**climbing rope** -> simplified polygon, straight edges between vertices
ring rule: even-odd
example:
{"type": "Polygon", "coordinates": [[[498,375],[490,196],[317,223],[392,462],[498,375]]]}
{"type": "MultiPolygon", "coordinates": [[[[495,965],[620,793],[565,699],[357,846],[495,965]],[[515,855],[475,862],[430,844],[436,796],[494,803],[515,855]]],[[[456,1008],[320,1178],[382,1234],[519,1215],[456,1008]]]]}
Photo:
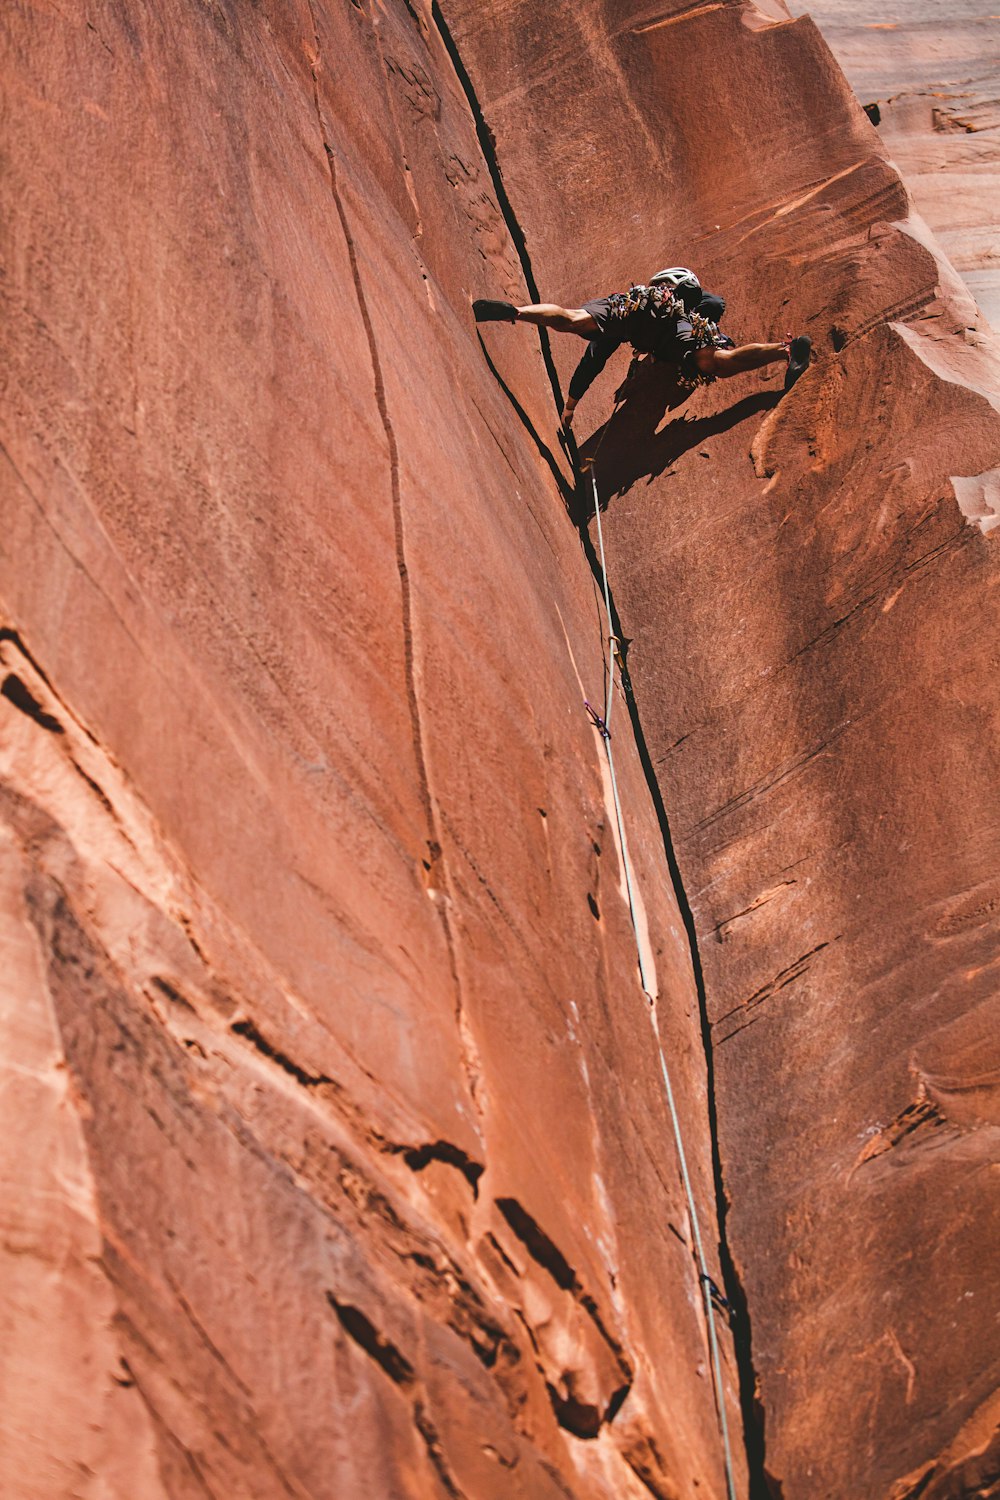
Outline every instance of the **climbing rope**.
{"type": "Polygon", "coordinates": [[[614,679],[616,652],[619,643],[613,629],[613,625],[598,493],[592,463],[589,471],[595,506],[608,632],[608,656],[604,714],[598,726],[605,746],[614,803],[630,915],[635,934],[642,988],[652,1003],[650,983],[646,971],[642,945],[639,941],[636,907],[630,865],[626,844],[625,828],[617,782],[611,740],[610,721],[614,698],[614,679]]]}
{"type": "Polygon", "coordinates": [[[635,937],[641,984],[648,1001],[650,1018],[656,1044],[689,1217],[707,1328],[714,1390],[723,1451],[728,1500],[737,1498],[731,1450],[719,1345],[713,1310],[713,1295],[718,1289],[708,1269],[675,1099],[657,1018],[654,997],[646,970],[638,922],[624,823],[615,770],[610,727],[615,681],[615,661],[619,642],[614,630],[599,498],[594,465],[601,444],[620,406],[618,402],[588,465],[594,504],[607,626],[608,663],[603,716],[599,716],[588,702],[584,705],[602,737],[609,770],[630,915],[635,937]]]}

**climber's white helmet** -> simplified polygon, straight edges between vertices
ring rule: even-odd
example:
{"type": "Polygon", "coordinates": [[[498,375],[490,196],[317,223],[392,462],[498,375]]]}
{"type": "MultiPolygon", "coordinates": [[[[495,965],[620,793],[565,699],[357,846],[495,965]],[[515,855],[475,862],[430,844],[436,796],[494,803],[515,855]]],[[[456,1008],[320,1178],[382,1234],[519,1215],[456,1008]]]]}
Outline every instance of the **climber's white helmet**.
{"type": "Polygon", "coordinates": [[[689,268],[681,267],[665,268],[650,278],[649,285],[668,285],[676,289],[683,288],[701,292],[701,285],[698,278],[689,268]]]}

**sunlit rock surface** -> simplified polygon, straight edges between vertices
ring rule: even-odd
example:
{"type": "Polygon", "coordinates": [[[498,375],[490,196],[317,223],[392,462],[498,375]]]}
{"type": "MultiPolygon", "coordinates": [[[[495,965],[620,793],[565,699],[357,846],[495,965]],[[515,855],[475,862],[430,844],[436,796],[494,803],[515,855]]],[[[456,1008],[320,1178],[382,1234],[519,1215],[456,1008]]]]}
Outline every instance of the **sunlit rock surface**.
{"type": "MultiPolygon", "coordinates": [[[[534,27],[528,2],[489,12],[469,1],[457,26],[545,297],[573,304],[670,264],[689,263],[730,302],[725,322],[744,339],[810,332],[816,365],[781,403],[778,375],[744,376],[683,398],[656,369],[644,369],[609,428],[602,426],[626,363],[621,356],[579,408],[577,433],[596,462],[609,562],[636,698],[695,916],[706,989],[730,1243],[747,1294],[767,1471],[784,1497],[993,1494],[998,1477],[996,1280],[989,1268],[997,1234],[998,948],[996,607],[1000,378],[996,347],[965,289],[910,211],[905,189],[813,24],[734,5],[617,7],[611,28],[566,3],[534,27]]],[[[512,349],[519,330],[500,330],[492,343],[512,349]]],[[[565,375],[574,354],[564,339],[556,351],[565,375]]]]}
{"type": "MultiPolygon", "coordinates": [[[[889,1500],[996,1493],[995,1172],[997,1137],[996,517],[1000,511],[1000,380],[995,348],[816,30],[778,6],[443,2],[164,5],[139,13],[104,0],[80,15],[19,3],[4,14],[8,215],[4,220],[0,742],[4,1080],[0,1489],[28,1500],[230,1497],[677,1497],[726,1495],[698,1272],[651,1020],[668,1058],[712,1277],[737,1494],[889,1500]],[[580,405],[576,435],[595,466],[632,701],[615,700],[612,743],[655,1005],[641,992],[603,746],[583,703],[602,705],[605,627],[543,350],[526,328],[473,327],[472,296],[534,294],[573,304],[682,261],[728,298],[727,326],[745,339],[811,332],[816,366],[780,404],[780,372],[681,395],[663,370],[643,369],[608,429],[622,355],[580,405]]],[[[564,386],[582,344],[553,340],[555,382],[564,386]]]]}
{"type": "MultiPolygon", "coordinates": [[[[2,1492],[28,1497],[523,1496],[724,1493],[700,1289],[647,998],[641,992],[600,740],[583,705],[602,702],[605,660],[596,586],[563,499],[570,470],[556,442],[552,393],[536,342],[505,357],[506,394],[476,338],[469,300],[522,276],[462,84],[431,15],[397,6],[165,4],[140,12],[108,3],[77,14],[17,5],[3,15],[9,116],[3,295],[2,770],[5,1007],[2,1492]]],[[[647,784],[622,711],[616,767],[712,1274],[721,1285],[701,1022],[688,949],[647,784]]],[[[737,1467],[744,1468],[734,1352],[719,1316],[737,1467]]]]}
{"type": "Polygon", "coordinates": [[[815,5],[793,0],[795,14],[807,11],[817,22],[863,104],[876,105],[881,133],[891,156],[906,180],[916,203],[993,326],[1000,329],[1000,16],[983,0],[904,0],[884,7],[869,0],[818,0],[815,5]]]}

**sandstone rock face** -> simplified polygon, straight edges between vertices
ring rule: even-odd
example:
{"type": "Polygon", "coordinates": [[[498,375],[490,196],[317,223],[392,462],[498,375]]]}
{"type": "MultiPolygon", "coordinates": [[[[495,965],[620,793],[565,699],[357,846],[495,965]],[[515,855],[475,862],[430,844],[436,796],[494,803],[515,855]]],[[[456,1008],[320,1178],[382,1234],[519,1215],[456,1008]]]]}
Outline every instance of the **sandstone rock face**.
{"type": "Polygon", "coordinates": [[[945,7],[930,0],[911,0],[887,10],[862,0],[818,0],[818,4],[792,6],[797,13],[806,10],[813,16],[863,103],[878,105],[880,134],[914,197],[914,201],[994,327],[1000,327],[1000,16],[974,0],[956,0],[945,7]]]}
{"type": "MultiPolygon", "coordinates": [[[[537,343],[510,349],[499,384],[475,335],[469,299],[500,286],[524,296],[519,262],[454,64],[426,7],[164,4],[142,12],[108,2],[77,13],[19,3],[4,14],[9,201],[4,233],[3,545],[0,549],[5,1025],[3,1303],[5,1360],[0,1489],[23,1500],[186,1497],[632,1496],[725,1493],[704,1315],[648,1001],[640,988],[600,739],[582,707],[602,694],[604,632],[593,579],[562,497],[569,469],[555,444],[552,396],[537,343]]],[[[722,1284],[698,999],[655,810],[623,710],[617,768],[694,1184],[714,1279],[722,1284]]],[[[735,1355],[721,1315],[727,1401],[742,1466],[735,1355]]]]}
{"type": "Polygon", "coordinates": [[[997,1300],[987,1282],[997,1134],[995,668],[1000,379],[995,351],[959,282],[914,219],[898,177],[816,30],[777,5],[487,3],[166,3],[145,14],[102,0],[80,17],[18,2],[4,18],[10,216],[4,227],[3,545],[0,549],[4,1010],[4,1376],[0,1489],[34,1497],[723,1497],[726,1487],[690,1218],[664,1099],[655,1025],[670,1064],[711,1278],[735,1300],[734,1330],[717,1314],[738,1494],[892,1500],[996,1493],[997,1300]],[[728,323],[747,338],[810,330],[818,365],[779,406],[772,373],[683,396],[646,368],[608,429],[615,365],[581,407],[578,435],[595,460],[633,701],[616,701],[613,742],[654,1006],[641,991],[603,743],[582,707],[602,697],[605,627],[555,426],[554,390],[583,346],[556,340],[552,367],[526,329],[472,327],[472,296],[543,294],[570,305],[682,260],[729,297],[728,323]],[[668,820],[688,897],[674,894],[668,820]]]}
{"type": "MultiPolygon", "coordinates": [[[[812,23],[732,5],[676,6],[636,2],[608,21],[560,4],[533,30],[530,5],[452,5],[541,287],[569,305],[649,275],[654,265],[688,263],[729,299],[728,324],[745,338],[806,329],[816,342],[816,367],[775,407],[776,377],[745,376],[685,398],[656,369],[645,369],[610,425],[587,437],[607,510],[610,566],[635,692],[697,924],[711,1032],[729,1241],[746,1290],[765,1447],[759,1477],[786,1498],[994,1495],[998,1484],[996,1280],[987,1270],[996,1242],[997,1052],[996,487],[1000,447],[1000,365],[968,294],[910,213],[905,190],[812,23]]],[[[619,364],[580,408],[596,426],[610,407],[619,364]]]]}

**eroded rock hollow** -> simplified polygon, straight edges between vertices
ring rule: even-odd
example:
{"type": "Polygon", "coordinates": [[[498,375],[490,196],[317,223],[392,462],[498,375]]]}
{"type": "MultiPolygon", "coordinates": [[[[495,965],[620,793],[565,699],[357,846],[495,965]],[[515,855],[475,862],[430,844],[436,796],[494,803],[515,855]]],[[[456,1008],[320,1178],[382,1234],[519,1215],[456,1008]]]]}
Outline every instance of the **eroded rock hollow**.
{"type": "Polygon", "coordinates": [[[997,1493],[996,1150],[998,1138],[996,708],[1000,360],[973,302],[910,209],[905,189],[814,25],[778,5],[419,0],[171,0],[146,10],[106,0],[67,10],[15,0],[2,17],[6,88],[0,677],[3,1145],[1,1490],[26,1500],[707,1498],[926,1500],[997,1493]],[[773,371],[683,394],[647,367],[608,421],[624,362],[611,366],[580,407],[576,435],[597,479],[621,663],[612,726],[616,783],[586,702],[602,706],[608,645],[587,489],[557,433],[558,396],[583,345],[471,321],[473,296],[545,297],[571,306],[682,261],[728,297],[727,325],[744,338],[814,337],[816,363],[784,401],[773,371]],[[706,1307],[722,1352],[715,1380],[706,1307]]]}

